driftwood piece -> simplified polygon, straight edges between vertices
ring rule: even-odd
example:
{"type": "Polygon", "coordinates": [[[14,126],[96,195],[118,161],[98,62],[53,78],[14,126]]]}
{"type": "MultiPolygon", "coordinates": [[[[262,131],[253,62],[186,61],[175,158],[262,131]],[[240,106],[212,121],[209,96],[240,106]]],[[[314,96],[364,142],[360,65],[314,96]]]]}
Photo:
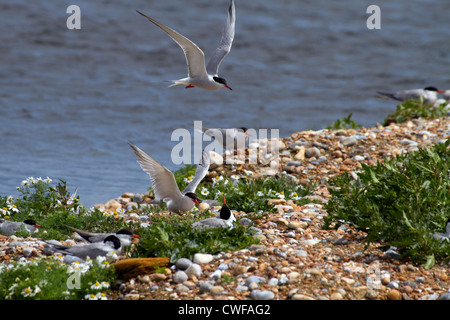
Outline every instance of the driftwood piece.
{"type": "Polygon", "coordinates": [[[125,280],[135,277],[141,274],[147,274],[155,272],[155,266],[162,267],[167,267],[170,261],[170,258],[164,257],[156,257],[154,258],[133,258],[121,260],[113,264],[114,267],[119,277],[125,280]]]}

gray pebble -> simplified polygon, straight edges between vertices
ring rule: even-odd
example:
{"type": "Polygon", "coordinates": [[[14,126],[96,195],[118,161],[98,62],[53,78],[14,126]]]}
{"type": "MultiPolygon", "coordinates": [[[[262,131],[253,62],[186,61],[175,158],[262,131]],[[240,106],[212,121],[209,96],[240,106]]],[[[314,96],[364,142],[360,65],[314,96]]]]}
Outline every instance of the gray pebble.
{"type": "Polygon", "coordinates": [[[250,297],[255,300],[272,300],[274,297],[274,293],[271,291],[263,291],[255,289],[251,292],[250,297]]]}
{"type": "Polygon", "coordinates": [[[332,244],[337,245],[346,245],[350,242],[349,241],[343,238],[340,238],[338,239],[332,244]]]}
{"type": "Polygon", "coordinates": [[[357,143],[357,139],[353,136],[349,136],[351,137],[344,137],[341,141],[341,143],[345,146],[352,146],[356,144],[357,143]]]}
{"type": "Polygon", "coordinates": [[[353,160],[358,161],[364,161],[365,159],[363,156],[357,155],[353,157],[353,160]]]}
{"type": "Polygon", "coordinates": [[[237,291],[247,291],[248,289],[248,287],[244,285],[239,285],[234,289],[237,291]]]}
{"type": "Polygon", "coordinates": [[[327,150],[330,148],[326,145],[318,142],[313,142],[312,145],[314,147],[321,148],[325,150],[327,150]]]}
{"type": "Polygon", "coordinates": [[[320,150],[316,147],[311,147],[313,148],[309,148],[305,150],[305,156],[308,158],[314,157],[318,158],[320,155],[320,150]]]}
{"type": "Polygon", "coordinates": [[[282,276],[281,278],[280,276],[279,283],[279,284],[283,285],[287,283],[288,281],[289,280],[287,276],[282,276]]]}
{"type": "Polygon", "coordinates": [[[278,279],[276,278],[272,278],[268,281],[268,285],[271,286],[277,286],[278,284],[278,279]]]}
{"type": "Polygon", "coordinates": [[[439,299],[440,300],[450,300],[450,292],[449,292],[442,294],[439,299]]]}
{"type": "Polygon", "coordinates": [[[378,292],[374,290],[368,289],[365,295],[365,297],[368,299],[374,299],[378,296],[378,292]]]}
{"type": "Polygon", "coordinates": [[[399,287],[399,285],[397,281],[392,281],[388,283],[387,286],[388,288],[393,289],[398,289],[399,287]]]}
{"type": "Polygon", "coordinates": [[[433,293],[435,294],[428,294],[423,296],[418,299],[420,300],[437,300],[439,298],[439,294],[437,293],[433,293]]]}
{"type": "Polygon", "coordinates": [[[29,247],[25,247],[24,249],[23,247],[22,255],[25,257],[29,257],[33,254],[34,250],[33,248],[29,247]]]}
{"type": "Polygon", "coordinates": [[[183,285],[181,285],[177,287],[176,290],[176,291],[180,293],[183,292],[188,292],[190,290],[187,286],[183,285]]]}
{"type": "Polygon", "coordinates": [[[197,278],[201,276],[202,274],[202,270],[200,265],[193,263],[189,268],[185,270],[185,272],[188,276],[193,275],[197,277],[197,278]]]}
{"type": "Polygon", "coordinates": [[[199,287],[199,293],[206,293],[210,292],[213,287],[213,284],[210,282],[206,281],[202,283],[201,283],[199,287]]]}
{"type": "Polygon", "coordinates": [[[263,277],[253,275],[249,277],[248,277],[246,281],[245,280],[245,284],[247,287],[250,286],[251,283],[255,283],[257,284],[261,282],[265,282],[267,280],[263,277]]]}
{"type": "Polygon", "coordinates": [[[300,166],[301,164],[301,162],[299,161],[290,161],[285,165],[288,166],[300,166]]]}
{"type": "Polygon", "coordinates": [[[224,263],[222,263],[218,266],[218,270],[222,270],[223,271],[229,269],[229,268],[228,264],[224,263]]]}
{"type": "Polygon", "coordinates": [[[177,269],[181,270],[185,270],[189,268],[192,264],[192,261],[186,258],[181,258],[177,260],[175,264],[177,268],[177,269]]]}
{"type": "Polygon", "coordinates": [[[216,280],[220,279],[221,277],[222,272],[221,270],[217,270],[213,272],[210,276],[211,279],[216,280]]]}
{"type": "Polygon", "coordinates": [[[240,224],[244,226],[248,226],[253,224],[253,221],[251,219],[244,217],[245,218],[241,218],[239,222],[240,222],[240,224]]]}
{"type": "Polygon", "coordinates": [[[308,255],[307,251],[303,250],[295,250],[293,251],[296,256],[303,257],[307,257],[308,255]]]}
{"type": "Polygon", "coordinates": [[[176,283],[182,283],[188,280],[188,278],[187,274],[183,271],[178,271],[174,274],[173,279],[173,281],[176,283]]]}

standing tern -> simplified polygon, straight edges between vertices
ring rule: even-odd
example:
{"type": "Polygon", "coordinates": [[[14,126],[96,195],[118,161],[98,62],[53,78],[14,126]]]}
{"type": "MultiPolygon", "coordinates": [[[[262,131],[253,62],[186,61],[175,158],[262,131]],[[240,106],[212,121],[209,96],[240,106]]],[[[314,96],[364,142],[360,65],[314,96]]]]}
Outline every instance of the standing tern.
{"type": "Polygon", "coordinates": [[[425,104],[433,104],[437,99],[437,93],[444,93],[444,90],[439,90],[434,87],[427,87],[423,89],[418,89],[402,90],[395,93],[377,92],[381,95],[399,101],[404,101],[410,99],[418,100],[422,96],[425,104]]]}
{"type": "Polygon", "coordinates": [[[37,232],[37,228],[41,228],[41,227],[36,221],[31,219],[27,219],[22,222],[10,221],[0,220],[0,232],[1,234],[9,236],[15,234],[17,231],[22,230],[27,231],[31,234],[33,234],[37,232]]]}
{"type": "Polygon", "coordinates": [[[172,172],[152,158],[136,146],[131,144],[129,145],[134,151],[138,159],[137,161],[141,167],[143,171],[149,174],[156,199],[160,199],[166,202],[168,210],[171,212],[179,214],[193,209],[195,204],[199,205],[199,199],[195,193],[195,190],[208,171],[209,167],[209,158],[207,151],[203,151],[201,164],[197,165],[195,177],[188,185],[183,192],[180,191],[177,184],[174,176],[172,172]]]}
{"type": "Polygon", "coordinates": [[[121,241],[123,246],[127,246],[131,244],[131,240],[134,238],[138,238],[140,237],[136,234],[127,229],[122,229],[114,233],[95,233],[86,231],[72,227],[68,225],[63,225],[73,230],[78,234],[85,240],[92,243],[105,241],[104,240],[104,239],[111,235],[113,235],[117,237],[121,241]]]}
{"type": "Polygon", "coordinates": [[[210,128],[195,126],[195,128],[207,135],[214,138],[224,149],[228,150],[243,149],[245,146],[250,136],[248,129],[244,127],[240,128],[230,128],[226,129],[222,128],[210,128]]]}
{"type": "Polygon", "coordinates": [[[50,255],[56,253],[60,253],[77,257],[86,260],[87,257],[94,259],[99,256],[106,256],[113,253],[120,254],[123,247],[121,242],[117,236],[110,235],[101,242],[90,243],[86,244],[81,244],[70,246],[47,242],[44,247],[44,253],[50,255]]]}
{"type": "Polygon", "coordinates": [[[219,45],[205,68],[205,56],[203,52],[197,45],[187,38],[170,28],[150,17],[137,10],[137,12],[146,18],[164,31],[183,49],[186,59],[188,67],[188,77],[177,80],[170,80],[174,83],[170,87],[178,85],[186,85],[187,88],[197,87],[208,90],[216,90],[224,87],[232,90],[227,84],[226,80],[218,76],[219,67],[222,61],[230,52],[235,32],[235,7],[234,0],[231,0],[221,40],[219,45]]]}
{"type": "Polygon", "coordinates": [[[213,217],[201,220],[193,223],[191,227],[196,227],[217,228],[221,228],[226,227],[231,228],[233,227],[233,223],[235,220],[235,218],[233,214],[229,208],[226,203],[225,197],[224,196],[223,205],[220,211],[220,216],[218,217],[213,217]]]}

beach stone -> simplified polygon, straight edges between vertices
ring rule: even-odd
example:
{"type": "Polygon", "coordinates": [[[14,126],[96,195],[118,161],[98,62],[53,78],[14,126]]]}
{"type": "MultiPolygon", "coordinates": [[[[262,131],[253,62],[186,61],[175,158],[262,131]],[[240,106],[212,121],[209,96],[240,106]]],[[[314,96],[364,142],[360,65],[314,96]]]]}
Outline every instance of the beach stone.
{"type": "Polygon", "coordinates": [[[391,289],[388,293],[387,295],[387,299],[390,300],[401,300],[402,298],[402,297],[401,293],[397,290],[396,289],[391,289]]]}
{"type": "Polygon", "coordinates": [[[302,147],[297,147],[299,148],[298,151],[294,157],[294,159],[298,161],[299,160],[304,160],[305,158],[305,147],[301,146],[302,147]]]}
{"type": "Polygon", "coordinates": [[[439,300],[450,300],[450,292],[449,292],[442,294],[439,298],[439,300]]]}
{"type": "Polygon", "coordinates": [[[220,279],[222,274],[222,271],[221,270],[217,270],[211,274],[210,277],[211,279],[216,280],[220,279]]]}
{"type": "Polygon", "coordinates": [[[179,285],[176,289],[176,292],[181,293],[185,292],[189,292],[190,290],[187,286],[183,285],[179,285]]]}
{"type": "Polygon", "coordinates": [[[265,282],[267,280],[263,277],[253,275],[249,277],[248,277],[245,282],[245,284],[248,288],[250,285],[250,284],[255,283],[257,284],[261,282],[265,282]]]}
{"type": "Polygon", "coordinates": [[[206,281],[202,283],[201,283],[199,287],[199,291],[200,295],[202,293],[209,293],[213,287],[213,284],[211,282],[207,281],[206,281]]]}
{"type": "Polygon", "coordinates": [[[193,263],[190,259],[186,258],[181,258],[177,260],[175,264],[177,268],[177,269],[184,270],[188,269],[193,263]]]}
{"type": "Polygon", "coordinates": [[[221,286],[213,286],[210,291],[211,294],[213,295],[217,295],[221,294],[224,290],[225,289],[221,286]]]}
{"type": "Polygon", "coordinates": [[[370,289],[366,291],[365,297],[368,299],[376,299],[378,295],[378,292],[374,290],[370,289]]]}
{"type": "Polygon", "coordinates": [[[192,263],[190,267],[185,270],[185,272],[188,276],[188,277],[193,275],[194,276],[198,278],[202,275],[202,269],[200,265],[195,263],[192,263]]]}
{"type": "Polygon", "coordinates": [[[109,200],[105,205],[106,210],[111,211],[115,211],[120,208],[121,208],[121,206],[120,202],[117,201],[113,199],[114,200],[109,200]]]}
{"type": "Polygon", "coordinates": [[[343,144],[341,145],[348,146],[352,146],[356,144],[357,143],[357,139],[353,136],[349,136],[351,137],[346,137],[342,138],[341,142],[343,144]]]}
{"type": "Polygon", "coordinates": [[[256,290],[258,289],[251,291],[250,297],[254,300],[271,300],[274,298],[274,294],[272,291],[268,291],[256,290]]]}
{"type": "Polygon", "coordinates": [[[250,289],[246,286],[239,284],[241,285],[236,286],[235,290],[238,291],[246,291],[250,289]]]}
{"type": "Polygon", "coordinates": [[[291,299],[294,300],[316,300],[312,297],[307,295],[301,294],[296,294],[292,295],[291,299]]]}
{"type": "Polygon", "coordinates": [[[271,286],[277,286],[278,284],[278,279],[276,278],[272,278],[268,281],[268,285],[271,286]]]}
{"type": "Polygon", "coordinates": [[[214,258],[213,255],[209,254],[200,253],[196,253],[194,256],[193,261],[194,263],[201,264],[207,264],[211,262],[214,258]]]}
{"type": "Polygon", "coordinates": [[[233,269],[233,275],[238,276],[236,275],[240,275],[247,272],[248,267],[243,265],[235,265],[233,269]]]}
{"type": "Polygon", "coordinates": [[[253,221],[251,219],[244,217],[245,218],[241,218],[239,221],[240,224],[244,226],[248,226],[253,224],[253,221]]]}
{"type": "Polygon", "coordinates": [[[309,225],[305,222],[301,221],[290,221],[287,227],[290,229],[305,228],[309,225]]]}
{"type": "Polygon", "coordinates": [[[338,292],[335,292],[331,294],[330,299],[333,300],[342,300],[343,298],[342,294],[338,292]]]}
{"type": "Polygon", "coordinates": [[[183,283],[183,282],[188,280],[188,275],[183,271],[178,271],[174,274],[173,279],[173,281],[176,283],[183,283]]]}
{"type": "Polygon", "coordinates": [[[165,274],[161,273],[153,273],[149,275],[150,280],[155,282],[162,281],[166,280],[167,278],[167,276],[165,274]]]}
{"type": "Polygon", "coordinates": [[[308,158],[314,157],[316,158],[320,157],[320,151],[317,147],[313,147],[305,150],[305,156],[308,158]]]}

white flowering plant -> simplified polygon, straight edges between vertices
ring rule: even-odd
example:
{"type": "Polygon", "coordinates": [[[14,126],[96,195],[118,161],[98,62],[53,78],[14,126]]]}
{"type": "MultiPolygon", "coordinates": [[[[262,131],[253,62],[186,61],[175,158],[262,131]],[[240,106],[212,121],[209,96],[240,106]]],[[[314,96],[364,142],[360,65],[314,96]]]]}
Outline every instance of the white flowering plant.
{"type": "Polygon", "coordinates": [[[105,300],[110,290],[110,285],[116,276],[113,268],[106,264],[104,259],[88,260],[84,263],[73,263],[69,265],[61,263],[56,257],[50,257],[45,259],[29,260],[22,258],[14,262],[7,262],[5,261],[0,264],[0,300],[79,300],[86,299],[105,300]]]}

